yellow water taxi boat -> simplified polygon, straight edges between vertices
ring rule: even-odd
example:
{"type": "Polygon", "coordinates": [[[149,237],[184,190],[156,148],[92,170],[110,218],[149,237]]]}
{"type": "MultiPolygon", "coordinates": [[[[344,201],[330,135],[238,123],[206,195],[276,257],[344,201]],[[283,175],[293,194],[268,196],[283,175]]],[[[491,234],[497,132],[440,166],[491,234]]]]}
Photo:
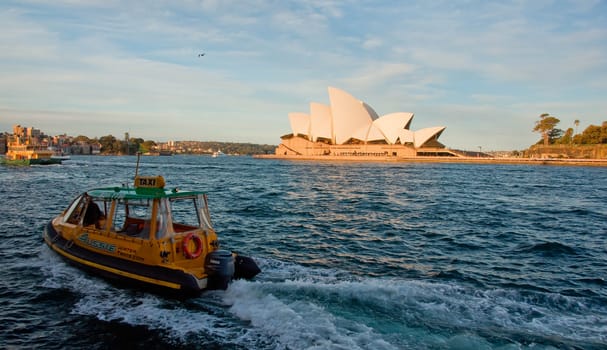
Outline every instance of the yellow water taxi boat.
{"type": "Polygon", "coordinates": [[[8,144],[8,150],[5,156],[0,159],[0,163],[10,165],[40,165],[61,164],[62,159],[54,158],[53,155],[53,151],[36,144],[28,142],[30,140],[23,141],[17,137],[13,137],[8,144]]]}
{"type": "Polygon", "coordinates": [[[134,187],[113,187],[92,189],[79,195],[65,210],[46,225],[43,236],[49,247],[70,262],[106,277],[139,284],[154,291],[168,292],[186,296],[196,295],[206,289],[226,289],[232,279],[242,278],[251,279],[261,271],[253,259],[220,249],[219,239],[211,224],[206,193],[196,191],[184,191],[176,189],[166,189],[163,176],[148,177],[136,175],[134,187]]]}

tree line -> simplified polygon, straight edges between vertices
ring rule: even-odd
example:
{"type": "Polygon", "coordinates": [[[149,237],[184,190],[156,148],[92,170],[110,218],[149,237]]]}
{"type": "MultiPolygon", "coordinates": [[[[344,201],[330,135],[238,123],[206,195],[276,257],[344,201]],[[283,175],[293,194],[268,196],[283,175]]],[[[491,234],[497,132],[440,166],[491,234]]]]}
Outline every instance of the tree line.
{"type": "Polygon", "coordinates": [[[577,118],[574,122],[575,130],[571,127],[564,130],[557,128],[558,123],[561,123],[559,119],[547,113],[544,113],[539,116],[539,120],[535,124],[533,131],[541,134],[543,138],[536,143],[539,144],[550,145],[555,144],[568,145],[573,144],[586,145],[603,144],[607,144],[607,121],[604,121],[601,126],[590,125],[580,133],[576,132],[580,122],[577,118]]]}
{"type": "MultiPolygon", "coordinates": [[[[275,145],[265,145],[246,143],[220,142],[210,141],[206,142],[202,141],[177,141],[176,144],[181,154],[198,154],[213,153],[208,150],[220,150],[224,153],[229,154],[249,155],[262,154],[273,154],[276,147],[275,145]]],[[[99,138],[90,139],[82,135],[75,138],[73,142],[100,143],[100,154],[131,154],[152,152],[158,150],[158,145],[155,141],[138,138],[119,139],[111,135],[103,136],[99,138]]]]}

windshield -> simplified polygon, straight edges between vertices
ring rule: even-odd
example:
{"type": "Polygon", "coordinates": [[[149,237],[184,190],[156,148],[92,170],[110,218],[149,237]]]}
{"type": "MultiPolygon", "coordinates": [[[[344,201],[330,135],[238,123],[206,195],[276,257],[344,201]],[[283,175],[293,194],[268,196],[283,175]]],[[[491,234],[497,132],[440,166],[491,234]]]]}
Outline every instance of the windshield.
{"type": "Polygon", "coordinates": [[[212,228],[206,201],[206,196],[202,195],[195,195],[197,196],[172,198],[169,201],[173,224],[176,232],[182,231],[183,229],[190,228],[196,228],[200,227],[204,229],[208,229],[212,228]]]}

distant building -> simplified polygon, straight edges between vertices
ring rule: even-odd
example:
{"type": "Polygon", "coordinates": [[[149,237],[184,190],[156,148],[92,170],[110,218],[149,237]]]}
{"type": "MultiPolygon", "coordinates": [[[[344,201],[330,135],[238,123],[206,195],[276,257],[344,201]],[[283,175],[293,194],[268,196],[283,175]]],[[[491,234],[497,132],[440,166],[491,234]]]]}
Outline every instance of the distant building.
{"type": "Polygon", "coordinates": [[[26,136],[26,128],[22,127],[22,126],[18,124],[13,126],[13,135],[18,136],[26,136]]]}
{"type": "Polygon", "coordinates": [[[31,138],[35,138],[36,139],[41,138],[42,135],[40,129],[37,129],[33,127],[29,127],[27,128],[26,129],[26,136],[31,138]]]}
{"type": "Polygon", "coordinates": [[[40,130],[33,127],[23,127],[20,125],[13,125],[13,134],[11,137],[13,141],[18,142],[22,144],[29,144],[39,146],[48,146],[44,143],[48,143],[48,140],[44,134],[40,130]]]}
{"type": "Polygon", "coordinates": [[[4,133],[0,133],[0,154],[5,154],[7,151],[7,143],[8,139],[6,134],[4,133]]]}
{"type": "Polygon", "coordinates": [[[292,113],[288,114],[292,132],[281,137],[282,142],[275,150],[276,156],[293,156],[394,157],[437,156],[458,156],[447,148],[437,140],[446,127],[442,126],[432,127],[414,131],[410,127],[414,114],[407,112],[402,112],[387,114],[380,117],[370,106],[363,102],[358,100],[346,92],[336,88],[328,87],[330,105],[311,102],[309,113],[292,113]]]}
{"type": "Polygon", "coordinates": [[[99,155],[101,153],[101,149],[102,145],[99,142],[95,142],[91,144],[91,154],[95,155],[99,155]]]}
{"type": "Polygon", "coordinates": [[[20,125],[13,125],[13,135],[0,135],[0,153],[6,153],[8,146],[10,140],[17,141],[22,144],[34,145],[49,150],[58,155],[81,154],[85,155],[96,154],[100,154],[101,144],[97,141],[77,141],[72,137],[65,134],[54,136],[50,136],[46,135],[40,130],[33,127],[23,127],[20,125]]]}

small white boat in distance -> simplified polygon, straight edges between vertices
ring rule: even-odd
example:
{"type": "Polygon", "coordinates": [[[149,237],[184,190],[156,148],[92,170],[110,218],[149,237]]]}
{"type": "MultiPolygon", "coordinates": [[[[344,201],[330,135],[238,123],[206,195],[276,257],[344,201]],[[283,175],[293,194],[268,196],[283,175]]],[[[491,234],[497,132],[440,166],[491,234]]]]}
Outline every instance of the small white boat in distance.
{"type": "Polygon", "coordinates": [[[220,150],[217,151],[212,154],[213,159],[214,158],[221,157],[221,156],[225,156],[225,153],[224,153],[220,150]]]}

